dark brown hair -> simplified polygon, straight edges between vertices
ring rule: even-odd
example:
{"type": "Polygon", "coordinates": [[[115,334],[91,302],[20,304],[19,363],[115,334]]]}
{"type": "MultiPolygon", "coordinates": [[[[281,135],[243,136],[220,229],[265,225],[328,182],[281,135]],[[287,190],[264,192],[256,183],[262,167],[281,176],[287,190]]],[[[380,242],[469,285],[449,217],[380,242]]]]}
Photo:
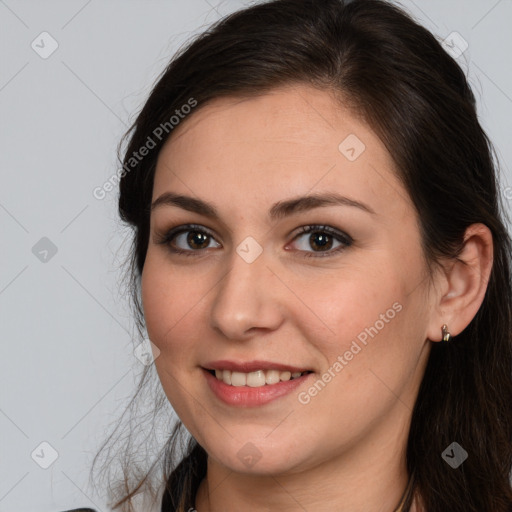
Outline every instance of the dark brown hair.
{"type": "MultiPolygon", "coordinates": [[[[127,136],[129,140],[124,154],[119,203],[120,217],[133,228],[133,247],[131,265],[132,291],[140,327],[144,326],[140,297],[140,281],[149,239],[150,206],[156,161],[162,144],[172,135],[171,116],[192,100],[198,103],[189,116],[210,101],[220,97],[260,95],[281,85],[306,84],[334,93],[339,100],[354,109],[379,136],[394,159],[400,179],[418,211],[424,256],[431,272],[442,258],[458,258],[466,228],[475,222],[487,225],[493,234],[494,262],[483,304],[467,328],[447,344],[434,343],[413,413],[407,448],[408,472],[415,475],[415,487],[429,512],[511,512],[512,492],[509,479],[512,463],[512,323],[511,242],[504,222],[505,214],[500,198],[496,160],[493,149],[477,118],[475,98],[459,65],[448,55],[433,35],[400,9],[382,0],[276,0],[255,5],[228,16],[208,29],[177,54],[160,77],[127,136]],[[453,442],[459,443],[470,455],[458,469],[452,469],[440,455],[453,442]],[[139,162],[132,157],[149,139],[156,145],[139,162]],[[156,128],[167,127],[161,139],[155,136],[156,128]]],[[[162,482],[167,482],[162,511],[184,511],[193,506],[196,489],[205,475],[207,455],[192,437],[185,449],[177,442],[181,427],[179,423],[162,450],[162,482]]],[[[129,461],[124,462],[125,476],[115,506],[120,506],[145,485],[147,474],[129,483],[129,461]]],[[[148,368],[141,380],[141,387],[147,380],[148,368]]]]}

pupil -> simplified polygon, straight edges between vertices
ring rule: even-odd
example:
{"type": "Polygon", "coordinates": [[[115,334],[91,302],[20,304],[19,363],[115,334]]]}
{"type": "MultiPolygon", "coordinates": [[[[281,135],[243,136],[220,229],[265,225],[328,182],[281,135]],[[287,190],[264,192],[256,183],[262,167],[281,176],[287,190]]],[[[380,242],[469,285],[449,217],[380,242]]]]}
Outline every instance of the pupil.
{"type": "Polygon", "coordinates": [[[320,233],[313,233],[310,237],[310,241],[312,244],[312,246],[315,246],[321,250],[325,250],[330,248],[332,244],[332,240],[330,240],[330,235],[328,235],[320,233]]]}
{"type": "Polygon", "coordinates": [[[205,248],[201,246],[207,244],[208,246],[208,235],[207,235],[203,233],[191,231],[188,236],[187,239],[188,245],[196,249],[205,248]]]}

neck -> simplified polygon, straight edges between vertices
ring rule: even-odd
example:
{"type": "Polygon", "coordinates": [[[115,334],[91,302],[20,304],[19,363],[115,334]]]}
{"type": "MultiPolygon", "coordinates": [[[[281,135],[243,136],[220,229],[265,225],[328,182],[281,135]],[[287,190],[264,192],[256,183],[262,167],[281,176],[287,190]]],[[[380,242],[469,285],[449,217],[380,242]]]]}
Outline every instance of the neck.
{"type": "MultiPolygon", "coordinates": [[[[293,478],[284,476],[272,477],[241,477],[220,468],[217,471],[209,464],[207,477],[201,483],[196,500],[196,512],[218,512],[226,510],[226,503],[230,504],[230,510],[248,510],[259,512],[273,510],[287,512],[302,512],[306,510],[337,510],[345,512],[361,512],[371,510],[380,510],[387,512],[397,511],[408,482],[408,475],[402,473],[389,479],[376,476],[358,479],[348,479],[342,488],[338,478],[336,482],[321,471],[317,471],[316,477],[308,471],[308,477],[297,475],[293,478]],[[315,486],[311,481],[311,477],[315,478],[315,486]],[[337,489],[336,493],[330,492],[333,488],[337,489]],[[369,486],[367,482],[373,482],[373,486],[369,486]]],[[[420,512],[414,506],[408,512],[420,512]]]]}

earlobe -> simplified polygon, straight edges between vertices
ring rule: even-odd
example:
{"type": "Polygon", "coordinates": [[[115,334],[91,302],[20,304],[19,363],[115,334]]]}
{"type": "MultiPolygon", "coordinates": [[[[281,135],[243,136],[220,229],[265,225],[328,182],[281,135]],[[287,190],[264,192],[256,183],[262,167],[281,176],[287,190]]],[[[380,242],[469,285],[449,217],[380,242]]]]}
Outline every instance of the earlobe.
{"type": "Polygon", "coordinates": [[[446,323],[446,330],[452,337],[457,335],[467,327],[478,311],[483,301],[492,268],[493,258],[493,246],[492,233],[486,225],[479,223],[468,227],[465,234],[463,248],[457,258],[452,260],[445,266],[444,275],[444,293],[438,297],[436,307],[437,313],[433,315],[431,324],[429,328],[428,338],[433,341],[442,341],[446,331],[441,328],[446,323]]]}

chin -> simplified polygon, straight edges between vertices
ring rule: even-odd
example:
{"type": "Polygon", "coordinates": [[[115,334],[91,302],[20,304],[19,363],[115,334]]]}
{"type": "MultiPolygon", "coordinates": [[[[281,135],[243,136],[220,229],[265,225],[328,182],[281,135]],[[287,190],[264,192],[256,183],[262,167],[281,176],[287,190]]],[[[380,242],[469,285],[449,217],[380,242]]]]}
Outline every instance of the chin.
{"type": "Polygon", "coordinates": [[[216,462],[234,472],[244,474],[251,475],[266,476],[300,472],[308,465],[306,461],[307,454],[299,454],[292,445],[280,441],[271,443],[264,441],[260,443],[256,440],[244,442],[238,442],[234,441],[228,446],[224,447],[216,445],[212,450],[207,450],[209,457],[213,458],[216,462]]]}

